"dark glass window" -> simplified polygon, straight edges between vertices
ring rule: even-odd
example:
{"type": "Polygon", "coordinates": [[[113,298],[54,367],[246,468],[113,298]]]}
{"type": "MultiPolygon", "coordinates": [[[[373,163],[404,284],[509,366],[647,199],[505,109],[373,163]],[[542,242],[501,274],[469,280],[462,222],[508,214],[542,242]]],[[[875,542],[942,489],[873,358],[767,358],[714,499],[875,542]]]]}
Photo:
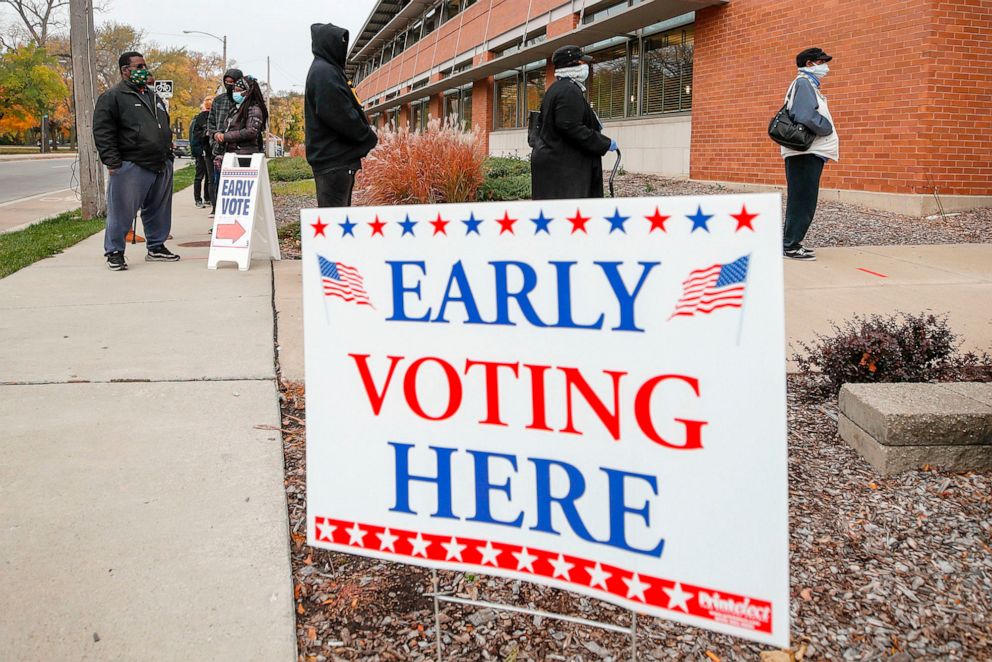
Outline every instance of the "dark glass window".
{"type": "Polygon", "coordinates": [[[588,97],[591,105],[601,119],[620,118],[625,117],[625,104],[627,73],[627,47],[625,43],[592,53],[594,60],[591,69],[591,74],[587,83],[588,97]]]}
{"type": "Polygon", "coordinates": [[[546,68],[542,68],[532,70],[526,73],[526,112],[539,110],[545,92],[546,72],[546,68]]]}
{"type": "Polygon", "coordinates": [[[496,129],[517,128],[518,124],[519,111],[519,74],[495,80],[496,111],[494,120],[496,129]]]}
{"type": "Polygon", "coordinates": [[[447,21],[457,16],[460,10],[460,0],[446,0],[443,4],[444,11],[442,21],[447,21]]]}
{"type": "Polygon", "coordinates": [[[642,66],[644,70],[644,87],[643,114],[677,112],[691,109],[692,102],[693,50],[693,25],[659,34],[644,39],[642,66]]]}
{"type": "Polygon", "coordinates": [[[428,11],[423,20],[423,31],[422,36],[425,37],[432,32],[438,27],[440,14],[440,7],[435,7],[428,11]]]}
{"type": "Polygon", "coordinates": [[[420,40],[421,36],[421,32],[423,24],[422,20],[418,20],[412,24],[407,33],[407,42],[408,46],[411,46],[420,40]]]}

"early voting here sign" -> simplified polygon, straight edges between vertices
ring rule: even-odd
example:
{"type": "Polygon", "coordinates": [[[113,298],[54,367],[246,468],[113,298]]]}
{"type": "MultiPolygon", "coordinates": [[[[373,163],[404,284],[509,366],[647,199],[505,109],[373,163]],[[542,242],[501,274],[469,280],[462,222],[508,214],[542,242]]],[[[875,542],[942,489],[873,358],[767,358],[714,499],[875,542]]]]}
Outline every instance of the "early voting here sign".
{"type": "Polygon", "coordinates": [[[313,546],[437,568],[489,573],[563,588],[645,613],[783,647],[789,645],[787,473],[782,256],[778,194],[546,201],[303,210],[302,217],[307,409],[308,537],[313,546]]]}

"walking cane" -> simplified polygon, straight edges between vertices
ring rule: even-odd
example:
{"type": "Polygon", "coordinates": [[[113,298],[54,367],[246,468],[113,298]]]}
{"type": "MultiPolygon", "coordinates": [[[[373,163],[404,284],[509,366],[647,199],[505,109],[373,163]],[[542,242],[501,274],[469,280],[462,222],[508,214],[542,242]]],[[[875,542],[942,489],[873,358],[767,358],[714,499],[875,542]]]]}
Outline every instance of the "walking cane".
{"type": "MultiPolygon", "coordinates": [[[[137,234],[136,236],[137,216],[137,212],[133,218],[132,233],[131,231],[132,237],[132,245],[136,245],[137,234]]],[[[611,195],[612,193],[612,187],[611,189],[611,195]]]]}
{"type": "Polygon", "coordinates": [[[617,158],[612,170],[611,174],[609,178],[609,189],[611,198],[615,197],[614,186],[614,180],[618,172],[620,166],[621,160],[621,152],[618,147],[616,151],[617,155],[617,158]]]}

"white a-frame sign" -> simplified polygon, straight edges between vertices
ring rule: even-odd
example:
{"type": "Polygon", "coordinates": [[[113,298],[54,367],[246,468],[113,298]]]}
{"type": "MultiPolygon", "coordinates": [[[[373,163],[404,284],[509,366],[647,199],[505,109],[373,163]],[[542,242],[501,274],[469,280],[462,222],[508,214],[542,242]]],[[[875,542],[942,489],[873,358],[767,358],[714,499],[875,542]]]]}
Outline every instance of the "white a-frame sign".
{"type": "Polygon", "coordinates": [[[218,191],[218,198],[207,265],[208,269],[216,269],[219,262],[236,262],[240,271],[248,271],[252,257],[281,260],[266,161],[263,154],[244,156],[226,154],[223,161],[218,191]]]}

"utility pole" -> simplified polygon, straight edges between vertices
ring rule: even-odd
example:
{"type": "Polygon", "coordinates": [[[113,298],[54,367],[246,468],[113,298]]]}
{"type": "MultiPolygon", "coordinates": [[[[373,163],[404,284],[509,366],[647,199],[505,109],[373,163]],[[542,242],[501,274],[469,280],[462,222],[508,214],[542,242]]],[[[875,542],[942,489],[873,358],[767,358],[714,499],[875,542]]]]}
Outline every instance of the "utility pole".
{"type": "Polygon", "coordinates": [[[72,60],[75,116],[78,147],[80,187],[82,196],[82,213],[84,220],[106,215],[106,204],[104,169],[99,160],[93,135],[93,120],[96,96],[95,69],[96,50],[92,0],[70,0],[70,36],[72,60]]]}

